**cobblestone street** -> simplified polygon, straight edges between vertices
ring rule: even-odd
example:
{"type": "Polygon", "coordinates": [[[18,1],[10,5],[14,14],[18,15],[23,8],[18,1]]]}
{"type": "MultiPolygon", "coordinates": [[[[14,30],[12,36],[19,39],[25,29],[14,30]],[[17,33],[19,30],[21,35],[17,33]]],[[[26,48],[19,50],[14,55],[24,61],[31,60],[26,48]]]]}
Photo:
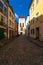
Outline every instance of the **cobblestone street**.
{"type": "Polygon", "coordinates": [[[31,42],[24,36],[20,36],[14,40],[10,43],[6,45],[2,48],[0,50],[0,65],[43,65],[43,48],[40,47],[36,45],[31,42]]]}

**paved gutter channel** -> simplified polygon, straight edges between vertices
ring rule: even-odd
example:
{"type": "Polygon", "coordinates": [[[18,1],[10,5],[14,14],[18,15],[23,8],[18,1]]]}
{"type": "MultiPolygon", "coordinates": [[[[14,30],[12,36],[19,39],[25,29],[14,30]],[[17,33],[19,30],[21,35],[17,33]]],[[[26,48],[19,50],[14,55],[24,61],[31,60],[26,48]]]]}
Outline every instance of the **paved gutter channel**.
{"type": "Polygon", "coordinates": [[[41,48],[43,48],[43,42],[39,40],[36,40],[28,37],[24,37],[28,39],[26,40],[28,40],[34,44],[41,48]]]}
{"type": "Polygon", "coordinates": [[[43,48],[43,46],[39,45],[38,43],[33,40],[32,42],[32,40],[28,40],[39,47],[43,48]]]}

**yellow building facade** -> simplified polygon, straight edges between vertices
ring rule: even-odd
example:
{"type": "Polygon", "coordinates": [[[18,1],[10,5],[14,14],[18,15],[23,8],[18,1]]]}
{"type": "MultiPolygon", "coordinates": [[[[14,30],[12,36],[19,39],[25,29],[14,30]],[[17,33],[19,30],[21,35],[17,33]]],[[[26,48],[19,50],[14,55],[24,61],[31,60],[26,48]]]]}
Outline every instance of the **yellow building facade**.
{"type": "Polygon", "coordinates": [[[32,0],[32,1],[29,8],[30,12],[29,21],[30,19],[30,37],[34,38],[39,39],[42,41],[43,41],[43,9],[42,11],[43,7],[43,0],[32,0]]]}
{"type": "Polygon", "coordinates": [[[8,38],[10,38],[14,36],[15,34],[15,24],[14,17],[15,17],[13,12],[10,6],[8,6],[8,38]]]}
{"type": "Polygon", "coordinates": [[[5,1],[7,0],[0,0],[0,37],[6,36],[7,38],[7,10],[8,2],[5,1]]]}

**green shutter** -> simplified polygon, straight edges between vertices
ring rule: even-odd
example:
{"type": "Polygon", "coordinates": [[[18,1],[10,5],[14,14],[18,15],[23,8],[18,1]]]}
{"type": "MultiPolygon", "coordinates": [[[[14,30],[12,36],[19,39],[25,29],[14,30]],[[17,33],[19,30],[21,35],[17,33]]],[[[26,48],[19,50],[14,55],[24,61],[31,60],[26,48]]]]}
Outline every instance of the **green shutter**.
{"type": "Polygon", "coordinates": [[[4,29],[0,29],[0,39],[4,37],[4,29]]]}

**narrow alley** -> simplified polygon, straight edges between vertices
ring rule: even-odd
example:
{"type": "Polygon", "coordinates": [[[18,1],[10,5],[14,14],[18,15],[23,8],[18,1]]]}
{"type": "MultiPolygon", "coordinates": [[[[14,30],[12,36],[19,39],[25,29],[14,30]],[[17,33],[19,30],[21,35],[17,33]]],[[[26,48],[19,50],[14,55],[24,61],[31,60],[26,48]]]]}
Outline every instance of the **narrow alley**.
{"type": "Polygon", "coordinates": [[[10,43],[6,45],[2,48],[0,50],[0,65],[43,65],[43,48],[39,47],[31,42],[28,40],[30,39],[28,39],[24,36],[20,35],[22,36],[20,36],[14,40],[10,43]]]}

